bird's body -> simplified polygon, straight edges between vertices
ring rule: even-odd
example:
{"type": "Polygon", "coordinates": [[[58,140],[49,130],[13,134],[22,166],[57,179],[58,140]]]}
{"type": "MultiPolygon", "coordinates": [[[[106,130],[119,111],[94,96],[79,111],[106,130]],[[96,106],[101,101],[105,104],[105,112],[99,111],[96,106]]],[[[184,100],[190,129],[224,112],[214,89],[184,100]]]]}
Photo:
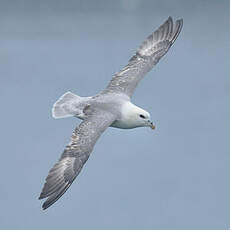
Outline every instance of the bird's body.
{"type": "Polygon", "coordinates": [[[150,114],[146,111],[135,105],[131,101],[131,97],[137,85],[147,72],[151,70],[153,66],[157,64],[161,57],[165,55],[180,33],[182,26],[182,20],[177,20],[174,27],[173,22],[171,17],[162,25],[145,40],[139,48],[134,56],[130,60],[128,64],[120,72],[116,73],[105,90],[95,96],[89,97],[81,97],[70,92],[65,93],[54,105],[52,111],[53,118],[61,118],[74,116],[84,121],[74,130],[71,143],[67,145],[60,159],[50,171],[39,199],[48,198],[43,205],[43,209],[47,208],[59,199],[69,187],[77,176],[90,155],[97,140],[108,126],[124,129],[130,129],[138,127],[147,127],[155,128],[153,124],[150,120],[150,114]]]}
{"type": "Polygon", "coordinates": [[[53,118],[61,118],[70,116],[74,116],[80,119],[84,120],[88,118],[87,109],[92,108],[90,109],[96,108],[116,115],[116,120],[109,126],[122,129],[129,129],[143,126],[142,120],[139,116],[139,114],[143,114],[147,118],[151,118],[148,112],[138,107],[131,102],[129,97],[126,95],[118,93],[110,93],[103,95],[97,95],[93,97],[80,97],[70,92],[67,92],[54,104],[53,109],[53,118]],[[60,116],[60,110],[62,110],[62,116],[60,116]],[[69,101],[68,98],[72,98],[69,101]],[[72,95],[72,97],[69,96],[72,95]]]}

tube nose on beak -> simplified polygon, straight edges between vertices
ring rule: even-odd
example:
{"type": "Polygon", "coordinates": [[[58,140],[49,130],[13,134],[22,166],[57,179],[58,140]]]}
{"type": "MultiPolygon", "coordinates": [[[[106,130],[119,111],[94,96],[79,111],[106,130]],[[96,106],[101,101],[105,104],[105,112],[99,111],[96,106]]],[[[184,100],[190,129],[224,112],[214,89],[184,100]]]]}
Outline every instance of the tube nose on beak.
{"type": "Polygon", "coordinates": [[[152,123],[154,122],[149,121],[149,124],[150,128],[154,130],[156,128],[154,124],[152,123]]]}
{"type": "Polygon", "coordinates": [[[155,130],[154,129],[156,128],[154,124],[151,122],[151,129],[155,130]]]}

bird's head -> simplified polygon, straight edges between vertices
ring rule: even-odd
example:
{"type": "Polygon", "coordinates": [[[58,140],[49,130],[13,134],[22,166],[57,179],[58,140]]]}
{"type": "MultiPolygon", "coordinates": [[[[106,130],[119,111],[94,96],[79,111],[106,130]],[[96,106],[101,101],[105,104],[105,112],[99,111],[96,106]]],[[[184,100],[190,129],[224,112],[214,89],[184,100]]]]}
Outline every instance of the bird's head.
{"type": "Polygon", "coordinates": [[[122,111],[122,119],[126,125],[126,128],[145,127],[150,127],[153,129],[155,129],[155,127],[152,121],[151,120],[150,115],[148,112],[141,108],[129,102],[125,104],[122,111]]]}
{"type": "Polygon", "coordinates": [[[136,118],[137,122],[138,122],[140,127],[152,127],[150,128],[155,129],[155,126],[151,120],[150,114],[146,111],[142,109],[139,108],[139,111],[137,111],[136,118]]]}

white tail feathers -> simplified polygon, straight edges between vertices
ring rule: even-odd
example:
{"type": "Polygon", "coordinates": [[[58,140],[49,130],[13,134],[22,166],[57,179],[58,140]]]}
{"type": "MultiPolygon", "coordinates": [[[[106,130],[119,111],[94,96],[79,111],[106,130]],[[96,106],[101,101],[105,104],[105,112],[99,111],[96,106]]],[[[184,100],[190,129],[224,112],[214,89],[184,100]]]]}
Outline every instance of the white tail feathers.
{"type": "Polygon", "coordinates": [[[57,119],[58,118],[62,118],[74,116],[79,113],[79,108],[78,110],[77,105],[81,100],[83,98],[70,92],[67,92],[59,98],[55,103],[53,106],[52,111],[52,116],[57,119]]]}

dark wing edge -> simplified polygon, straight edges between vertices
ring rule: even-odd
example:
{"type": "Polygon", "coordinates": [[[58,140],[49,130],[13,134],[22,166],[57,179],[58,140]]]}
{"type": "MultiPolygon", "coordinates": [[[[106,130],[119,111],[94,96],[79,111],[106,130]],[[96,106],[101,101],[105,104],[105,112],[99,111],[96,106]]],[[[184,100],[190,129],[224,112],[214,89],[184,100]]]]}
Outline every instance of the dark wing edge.
{"type": "Polygon", "coordinates": [[[104,93],[111,92],[123,93],[131,97],[136,87],[139,82],[145,75],[145,74],[151,70],[167,52],[172,45],[175,41],[180,33],[183,25],[183,19],[180,19],[175,22],[175,25],[173,25],[172,17],[169,17],[161,26],[150,35],[149,35],[145,41],[141,44],[136,53],[129,61],[128,65],[123,68],[120,72],[116,73],[104,91],[104,93]]]}
{"type": "Polygon", "coordinates": [[[166,51],[164,54],[168,51],[164,49],[169,48],[170,48],[173,43],[174,43],[178,36],[181,31],[183,24],[183,19],[180,19],[175,22],[175,26],[173,25],[173,21],[171,15],[159,28],[150,35],[147,38],[140,46],[137,51],[137,55],[139,55],[143,57],[148,57],[156,55],[159,51],[164,50],[166,51]]]}
{"type": "Polygon", "coordinates": [[[83,166],[88,159],[91,152],[97,140],[107,127],[111,125],[115,119],[115,116],[104,111],[102,112],[95,113],[85,120],[74,130],[71,143],[67,145],[64,151],[59,160],[53,167],[49,172],[47,177],[41,193],[39,199],[48,198],[42,205],[43,211],[49,207],[57,201],[67,190],[73,182],[80,172],[83,166]]]}

